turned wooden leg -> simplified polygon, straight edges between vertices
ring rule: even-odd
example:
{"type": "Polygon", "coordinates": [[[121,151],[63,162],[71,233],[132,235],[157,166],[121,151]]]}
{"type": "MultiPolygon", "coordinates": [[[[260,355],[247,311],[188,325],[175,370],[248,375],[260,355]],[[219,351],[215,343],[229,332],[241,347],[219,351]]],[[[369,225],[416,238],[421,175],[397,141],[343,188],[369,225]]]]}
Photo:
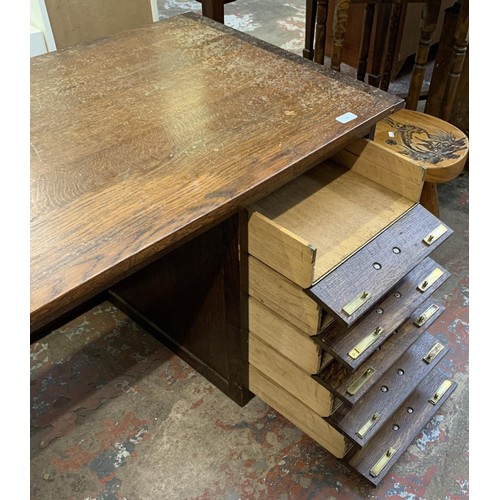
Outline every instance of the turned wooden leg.
{"type": "Polygon", "coordinates": [[[438,200],[437,183],[425,182],[424,183],[420,199],[421,205],[437,217],[439,217],[439,204],[438,200]]]}

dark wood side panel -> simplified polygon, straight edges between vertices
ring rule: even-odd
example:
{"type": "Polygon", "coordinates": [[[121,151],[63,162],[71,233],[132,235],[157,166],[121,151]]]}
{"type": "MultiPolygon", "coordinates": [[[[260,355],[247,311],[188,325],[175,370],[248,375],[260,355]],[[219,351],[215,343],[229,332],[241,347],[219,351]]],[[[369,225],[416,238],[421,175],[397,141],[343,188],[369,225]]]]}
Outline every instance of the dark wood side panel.
{"type": "Polygon", "coordinates": [[[391,418],[393,414],[409,395],[446,354],[449,349],[441,344],[442,348],[430,362],[423,360],[438,342],[436,338],[426,332],[401,356],[397,362],[358,403],[346,411],[341,408],[328,418],[329,422],[337,429],[348,437],[360,447],[365,446],[384,424],[391,418]],[[371,423],[361,434],[361,429],[373,419],[371,423]]]}
{"type": "Polygon", "coordinates": [[[444,372],[438,366],[432,371],[403,403],[390,421],[379,431],[377,435],[366,447],[359,451],[348,461],[348,465],[354,469],[373,485],[377,486],[398,459],[415,439],[423,428],[439,410],[453,392],[458,385],[451,381],[451,385],[438,402],[433,405],[429,401],[444,381],[448,379],[444,372]],[[390,447],[395,450],[387,464],[375,478],[369,473],[380,458],[390,447]]]}
{"type": "Polygon", "coordinates": [[[334,360],[313,377],[336,396],[348,405],[354,405],[364,396],[397,361],[402,355],[444,311],[444,306],[430,297],[414,311],[406,322],[368,359],[357,368],[354,372],[334,360]],[[414,322],[431,306],[437,306],[437,311],[421,326],[416,326],[414,322]],[[350,394],[348,390],[351,386],[362,374],[366,374],[369,369],[369,376],[354,394],[350,394]]]}
{"type": "Polygon", "coordinates": [[[398,281],[453,233],[451,229],[420,205],[417,205],[406,214],[343,263],[306,291],[314,299],[337,319],[347,326],[351,325],[377,303],[398,281]],[[350,315],[344,312],[343,308],[366,290],[370,294],[368,299],[350,315]],[[422,240],[440,225],[446,226],[446,232],[429,246],[422,240]]]}
{"type": "Polygon", "coordinates": [[[248,390],[248,356],[246,315],[241,313],[242,302],[240,289],[238,214],[210,230],[113,287],[111,293],[113,302],[152,333],[241,406],[252,397],[248,390]]]}
{"type": "Polygon", "coordinates": [[[341,327],[338,322],[334,322],[313,338],[320,346],[349,369],[355,370],[379,348],[390,336],[411,314],[421,303],[431,296],[433,292],[447,280],[450,273],[428,256],[390,290],[388,294],[364,317],[357,322],[350,328],[346,330],[341,327]],[[444,272],[437,281],[423,292],[418,291],[417,287],[436,267],[444,272]],[[379,327],[382,331],[369,347],[359,354],[353,352],[360,342],[372,334],[379,327]],[[355,359],[351,356],[357,356],[355,359]]]}

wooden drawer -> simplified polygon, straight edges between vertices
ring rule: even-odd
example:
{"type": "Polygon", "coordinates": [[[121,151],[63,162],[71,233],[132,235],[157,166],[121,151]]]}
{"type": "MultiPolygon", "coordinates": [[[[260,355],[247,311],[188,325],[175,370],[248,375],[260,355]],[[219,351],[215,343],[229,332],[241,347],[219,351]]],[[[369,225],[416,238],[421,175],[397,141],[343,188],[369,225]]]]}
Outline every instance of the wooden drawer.
{"type": "Polygon", "coordinates": [[[377,303],[391,288],[452,234],[453,231],[420,205],[416,205],[393,224],[314,285],[306,292],[342,324],[350,326],[377,303]]]}
{"type": "Polygon", "coordinates": [[[263,342],[271,347],[280,354],[294,363],[304,371],[309,374],[315,374],[319,372],[322,366],[331,360],[331,356],[326,353],[304,332],[253,298],[249,296],[249,331],[263,342]]]}
{"type": "Polygon", "coordinates": [[[444,307],[431,297],[416,309],[404,324],[395,331],[385,343],[354,371],[334,360],[325,366],[318,375],[312,377],[333,393],[335,397],[350,405],[356,404],[380,379],[397,361],[407,350],[444,311],[444,307]]]}
{"type": "Polygon", "coordinates": [[[369,443],[370,439],[375,436],[383,425],[390,420],[393,414],[410,394],[448,352],[448,348],[439,342],[430,334],[426,332],[416,341],[378,381],[357,404],[351,407],[344,405],[338,408],[328,420],[335,428],[344,434],[357,446],[362,447],[369,443]]]}
{"type": "Polygon", "coordinates": [[[317,333],[334,319],[327,313],[310,297],[305,293],[303,289],[287,278],[249,254],[248,262],[249,272],[249,295],[269,308],[283,318],[292,323],[308,335],[313,335],[317,333]]]}
{"type": "Polygon", "coordinates": [[[324,417],[328,416],[333,412],[334,406],[334,398],[333,394],[295,364],[280,354],[267,344],[250,332],[249,335],[249,361],[250,365],[256,368],[273,381],[302,402],[320,416],[324,417]]]}
{"type": "Polygon", "coordinates": [[[256,368],[250,364],[249,371],[249,389],[261,399],[277,411],[331,453],[338,458],[343,458],[346,454],[352,445],[346,440],[344,436],[327,423],[326,420],[314,412],[299,399],[295,397],[256,368]]]}
{"type": "Polygon", "coordinates": [[[391,418],[379,431],[376,436],[363,448],[354,455],[347,459],[348,465],[360,474],[374,486],[377,486],[402,454],[416,438],[423,428],[432,418],[456,388],[457,384],[448,379],[447,375],[437,366],[421,383],[401,405],[391,418]]]}
{"type": "Polygon", "coordinates": [[[333,160],[328,160],[256,203],[250,210],[248,229],[248,253],[263,262],[302,288],[308,288],[362,247],[403,215],[418,202],[423,183],[424,169],[408,161],[395,161],[383,149],[367,141],[358,141],[358,154],[343,153],[333,160]]]}
{"type": "Polygon", "coordinates": [[[377,350],[385,341],[412,313],[423,302],[431,296],[434,291],[446,281],[450,273],[428,256],[391,289],[384,298],[353,326],[347,329],[341,327],[337,321],[324,328],[318,335],[313,337],[316,342],[342,364],[351,370],[355,370],[377,350]],[[439,277],[422,291],[418,286],[436,271],[439,277]]]}

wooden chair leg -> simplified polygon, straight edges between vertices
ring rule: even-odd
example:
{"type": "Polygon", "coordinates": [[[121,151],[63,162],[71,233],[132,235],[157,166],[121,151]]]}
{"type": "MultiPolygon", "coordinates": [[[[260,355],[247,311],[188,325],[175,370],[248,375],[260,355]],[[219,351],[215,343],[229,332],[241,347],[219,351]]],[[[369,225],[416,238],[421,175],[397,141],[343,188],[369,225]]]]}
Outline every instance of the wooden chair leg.
{"type": "Polygon", "coordinates": [[[399,29],[403,8],[403,4],[401,0],[396,0],[396,2],[392,7],[389,24],[389,28],[384,65],[380,86],[381,90],[387,91],[388,87],[389,87],[391,74],[396,52],[396,48],[399,29]]]}
{"type": "Polygon", "coordinates": [[[374,42],[374,51],[370,68],[369,67],[368,82],[371,86],[378,87],[379,88],[382,76],[382,66],[384,57],[388,31],[389,27],[389,20],[391,9],[391,4],[383,2],[381,3],[377,3],[377,15],[375,27],[374,42]]]}
{"type": "Polygon", "coordinates": [[[336,2],[333,21],[333,38],[331,54],[331,68],[339,72],[342,58],[342,52],[347,26],[349,11],[349,0],[340,0],[336,2]]]}
{"type": "Polygon", "coordinates": [[[357,80],[364,81],[366,75],[369,53],[371,36],[373,24],[375,8],[375,4],[369,3],[365,6],[363,25],[360,48],[358,61],[357,80]]]}
{"type": "Polygon", "coordinates": [[[314,53],[314,61],[319,64],[324,65],[326,38],[326,28],[328,13],[328,0],[317,0],[317,12],[316,31],[316,35],[314,53]]]}
{"type": "Polygon", "coordinates": [[[314,44],[315,28],[317,8],[317,0],[306,0],[305,30],[305,46],[303,50],[303,57],[313,61],[314,53],[314,44]]]}
{"type": "Polygon", "coordinates": [[[202,12],[203,16],[207,17],[223,24],[224,22],[224,0],[202,0],[202,12]]]}
{"type": "Polygon", "coordinates": [[[437,187],[437,183],[424,182],[424,183],[420,199],[420,204],[430,212],[439,218],[439,205],[437,187]]]}

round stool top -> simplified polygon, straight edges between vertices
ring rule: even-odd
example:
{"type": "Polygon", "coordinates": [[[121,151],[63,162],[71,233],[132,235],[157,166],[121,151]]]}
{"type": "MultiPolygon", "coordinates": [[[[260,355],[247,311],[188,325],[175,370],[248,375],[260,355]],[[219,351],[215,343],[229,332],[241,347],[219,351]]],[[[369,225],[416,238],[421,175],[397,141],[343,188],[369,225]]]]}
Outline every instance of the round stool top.
{"type": "Polygon", "coordinates": [[[462,172],[468,155],[468,138],[461,130],[447,122],[433,116],[416,111],[401,109],[376,124],[374,141],[390,151],[413,161],[426,168],[425,182],[443,183],[453,179],[462,172]]]}

